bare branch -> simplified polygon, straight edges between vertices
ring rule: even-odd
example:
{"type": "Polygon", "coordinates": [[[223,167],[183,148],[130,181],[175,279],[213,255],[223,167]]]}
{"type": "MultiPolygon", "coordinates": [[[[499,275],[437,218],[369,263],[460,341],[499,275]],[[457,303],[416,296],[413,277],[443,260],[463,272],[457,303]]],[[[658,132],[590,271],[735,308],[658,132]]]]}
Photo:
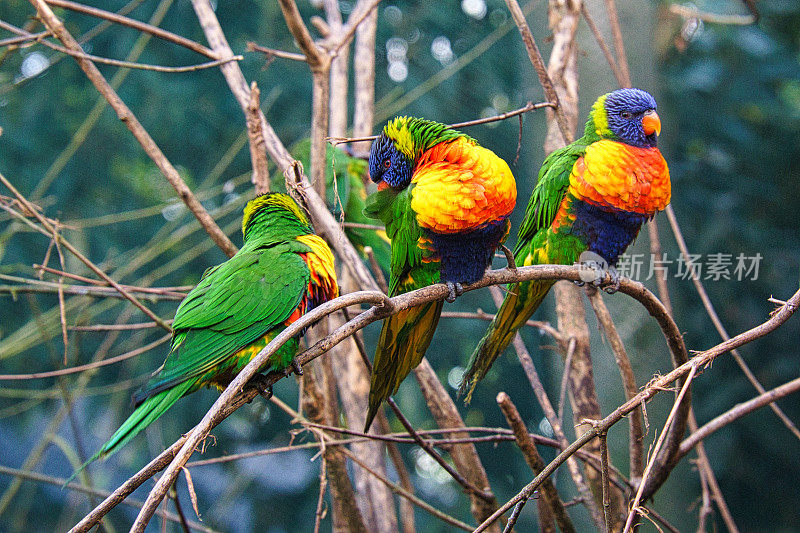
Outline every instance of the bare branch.
{"type": "Polygon", "coordinates": [[[623,87],[632,87],[631,81],[630,72],[624,46],[623,38],[618,18],[615,0],[605,0],[606,8],[613,35],[613,41],[616,55],[621,75],[623,87]]]}
{"type": "Polygon", "coordinates": [[[172,334],[168,334],[148,344],[123,354],[107,359],[73,367],[56,370],[52,371],[26,374],[0,374],[0,381],[23,380],[39,379],[57,377],[82,372],[123,361],[135,357],[152,349],[170,340],[172,334]]]}
{"type": "MultiPolygon", "coordinates": [[[[489,117],[448,125],[452,128],[460,128],[489,123],[504,120],[532,111],[544,108],[555,108],[557,105],[550,102],[535,103],[529,102],[524,106],[516,110],[489,117]]],[[[378,135],[365,136],[348,138],[340,137],[330,137],[325,140],[334,145],[357,142],[363,142],[377,139],[378,135]]]]}
{"type": "MultiPolygon", "coordinates": [[[[626,400],[632,399],[638,392],[638,388],[630,361],[621,338],[599,291],[593,288],[588,288],[587,294],[602,331],[605,335],[614,354],[624,388],[626,400]]],[[[641,408],[636,408],[629,418],[629,452],[630,476],[634,483],[638,483],[643,474],[643,425],[641,408]]]]}
{"type": "MultiPolygon", "coordinates": [[[[111,278],[101,269],[87,258],[71,244],[62,237],[59,233],[55,231],[55,227],[42,215],[38,212],[32,204],[0,173],[0,181],[17,199],[31,214],[52,237],[56,242],[62,245],[96,274],[104,280],[134,305],[156,322],[164,329],[171,332],[172,328],[148,308],[141,303],[124,288],[111,278]]],[[[45,5],[44,8],[50,10],[45,5]]]]}
{"type": "Polygon", "coordinates": [[[233,55],[220,56],[213,51],[194,41],[155,26],[126,17],[121,15],[67,0],[45,0],[48,4],[82,13],[122,25],[147,33],[151,34],[161,39],[177,44],[214,60],[224,59],[233,55]]]}
{"type": "MultiPolygon", "coordinates": [[[[508,423],[514,434],[518,446],[522,452],[529,466],[536,476],[544,469],[545,464],[538,452],[516,407],[505,392],[497,394],[497,402],[504,414],[508,423]]],[[[547,479],[543,482],[540,492],[542,498],[551,510],[562,532],[567,533],[576,531],[573,524],[551,480],[547,479]]]]}
{"type": "MultiPolygon", "coordinates": [[[[21,478],[43,483],[47,483],[65,489],[73,490],[87,495],[104,497],[109,495],[108,492],[95,489],[73,482],[67,483],[65,478],[52,477],[40,473],[11,468],[0,465],[0,474],[11,475],[21,478]]],[[[156,514],[173,522],[180,522],[180,516],[160,510],[159,509],[156,514]]],[[[193,521],[188,521],[188,525],[194,530],[209,533],[213,533],[213,530],[193,521]]],[[[120,502],[130,507],[141,508],[143,502],[130,498],[120,502]]]]}
{"type": "MultiPolygon", "coordinates": [[[[222,231],[195,196],[132,112],[108,83],[94,64],[88,58],[74,58],[95,87],[107,100],[118,116],[122,120],[187,206],[217,245],[230,257],[236,252],[236,247],[222,231]]],[[[80,46],[43,0],[30,0],[47,27],[69,50],[82,52],[80,46]]]]}
{"type": "Polygon", "coordinates": [[[574,138],[568,122],[560,106],[559,99],[546,68],[540,52],[533,37],[522,10],[516,0],[505,0],[511,14],[517,25],[527,50],[529,58],[539,78],[540,83],[544,90],[546,98],[554,105],[554,112],[565,144],[571,142],[574,138]]]}
{"type": "Polygon", "coordinates": [[[275,57],[293,60],[296,61],[306,62],[307,60],[305,55],[264,47],[253,42],[247,42],[247,51],[259,52],[263,54],[268,58],[275,57]]]}
{"type": "Polygon", "coordinates": [[[623,533],[628,533],[633,525],[633,520],[640,511],[639,506],[648,477],[652,470],[654,464],[654,460],[657,456],[660,449],[664,442],[665,435],[668,435],[668,429],[675,419],[684,396],[689,389],[692,381],[697,371],[697,365],[691,365],[688,375],[685,380],[670,412],[668,416],[663,429],[652,451],[652,457],[645,468],[642,479],[633,501],[629,506],[630,510],[624,526],[623,533]]]}
{"type": "Polygon", "coordinates": [[[765,392],[748,401],[737,404],[732,408],[708,422],[686,438],[681,444],[679,454],[683,457],[700,442],[715,432],[725,427],[734,421],[756,410],[774,402],[781,398],[800,391],[800,377],[765,392]]]}
{"type": "Polygon", "coordinates": [[[692,359],[665,375],[655,379],[635,397],[623,404],[610,414],[595,424],[590,430],[580,437],[548,464],[540,474],[473,532],[479,533],[522,500],[531,497],[543,480],[549,476],[570,456],[602,431],[606,431],[643,401],[647,401],[678,379],[706,365],[724,353],[763,336],[777,329],[792,316],[800,305],[800,291],[798,291],[780,308],[765,322],[709,349],[696,355],[692,359]]]}
{"type": "Polygon", "coordinates": [[[253,172],[252,171],[251,181],[255,187],[255,191],[257,195],[263,194],[270,191],[270,179],[268,167],[262,123],[259,116],[260,108],[260,92],[255,81],[251,83],[250,92],[250,98],[247,109],[246,118],[248,138],[253,172]]]}

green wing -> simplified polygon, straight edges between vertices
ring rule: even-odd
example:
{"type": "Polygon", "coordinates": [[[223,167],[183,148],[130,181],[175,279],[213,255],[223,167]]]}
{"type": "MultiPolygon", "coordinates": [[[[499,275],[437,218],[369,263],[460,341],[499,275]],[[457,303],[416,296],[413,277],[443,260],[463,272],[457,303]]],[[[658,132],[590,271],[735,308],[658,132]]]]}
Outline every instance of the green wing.
{"type": "MultiPolygon", "coordinates": [[[[525,217],[518,232],[518,237],[514,252],[518,264],[525,264],[529,256],[536,257],[537,247],[542,247],[547,239],[546,229],[550,227],[569,187],[570,174],[575,163],[585,152],[586,144],[579,140],[574,143],[553,152],[546,158],[539,173],[538,180],[527,206],[525,217]]],[[[515,334],[539,306],[553,284],[552,281],[540,280],[511,284],[502,304],[470,359],[459,389],[459,394],[465,394],[468,403],[476,385],[486,374],[494,362],[512,341],[515,334]]]]}
{"type": "Polygon", "coordinates": [[[173,325],[175,331],[171,351],[161,370],[147,384],[137,397],[138,401],[212,370],[234,352],[254,342],[274,327],[282,325],[300,303],[305,294],[310,278],[309,270],[295,247],[306,247],[299,243],[279,243],[250,248],[246,244],[233,258],[209,271],[178,308],[173,325]]]}
{"type": "MultiPolygon", "coordinates": [[[[391,316],[384,320],[374,358],[370,384],[369,407],[366,419],[365,432],[369,428],[382,402],[395,393],[400,384],[410,371],[419,364],[431,341],[440,316],[443,302],[437,301],[413,307],[391,316]]],[[[413,185],[399,192],[389,188],[372,194],[367,200],[365,210],[367,216],[382,220],[391,241],[391,259],[389,295],[392,296],[439,282],[439,264],[428,250],[419,247],[420,239],[424,238],[424,234],[411,207],[413,185]]]]}
{"type": "Polygon", "coordinates": [[[415,213],[411,208],[413,185],[399,192],[390,188],[374,193],[367,198],[364,212],[368,217],[381,220],[385,225],[387,235],[391,242],[391,249],[389,295],[391,296],[439,282],[439,271],[438,262],[432,261],[432,252],[419,247],[420,240],[425,238],[423,230],[418,224],[415,213]]]}
{"type": "Polygon", "coordinates": [[[586,145],[577,142],[553,152],[546,158],[539,172],[538,180],[527,206],[525,216],[518,232],[518,237],[514,252],[518,260],[523,249],[532,242],[534,237],[539,230],[550,226],[569,187],[569,179],[574,163],[585,154],[586,145]]]}

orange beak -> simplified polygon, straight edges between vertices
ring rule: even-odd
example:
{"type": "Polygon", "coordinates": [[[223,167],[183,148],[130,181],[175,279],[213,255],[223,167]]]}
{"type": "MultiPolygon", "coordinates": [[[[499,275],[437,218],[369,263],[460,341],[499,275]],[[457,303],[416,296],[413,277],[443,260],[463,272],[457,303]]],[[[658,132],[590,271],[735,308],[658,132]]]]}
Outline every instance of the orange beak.
{"type": "Polygon", "coordinates": [[[642,124],[643,130],[646,135],[650,135],[654,133],[659,136],[661,129],[661,123],[659,117],[655,111],[648,111],[642,119],[642,124]]]}
{"type": "Polygon", "coordinates": [[[377,189],[380,191],[387,189],[389,186],[389,185],[386,181],[382,180],[377,184],[377,189]]]}

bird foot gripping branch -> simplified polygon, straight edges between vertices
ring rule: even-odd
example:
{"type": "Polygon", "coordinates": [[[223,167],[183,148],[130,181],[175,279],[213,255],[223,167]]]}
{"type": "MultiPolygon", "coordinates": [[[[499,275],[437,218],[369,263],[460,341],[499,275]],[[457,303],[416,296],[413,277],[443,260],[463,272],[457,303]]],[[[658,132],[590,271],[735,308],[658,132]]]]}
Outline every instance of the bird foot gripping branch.
{"type": "Polygon", "coordinates": [[[448,288],[449,292],[445,299],[447,302],[452,303],[456,300],[456,298],[462,295],[464,291],[463,285],[457,282],[447,281],[446,284],[448,288]]]}
{"type": "Polygon", "coordinates": [[[272,387],[268,378],[265,374],[257,373],[247,381],[247,386],[256,389],[261,396],[266,400],[270,400],[273,394],[272,387]]]}

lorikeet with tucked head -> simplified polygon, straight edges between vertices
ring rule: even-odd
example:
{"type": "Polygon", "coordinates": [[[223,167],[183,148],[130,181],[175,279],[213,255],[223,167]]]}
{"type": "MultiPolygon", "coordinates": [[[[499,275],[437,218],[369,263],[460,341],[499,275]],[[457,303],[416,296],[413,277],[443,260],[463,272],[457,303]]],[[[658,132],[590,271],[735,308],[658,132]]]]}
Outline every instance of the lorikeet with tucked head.
{"type": "MultiPolygon", "coordinates": [[[[245,207],[242,225],[244,246],[229,260],[206,271],[199,283],[180,304],[175,315],[171,349],[164,364],[134,397],[136,409],[108,441],[89,461],[112,454],[159,417],[180,398],[203,387],[215,386],[222,391],[262,348],[289,325],[312,308],[339,295],[331,250],[326,243],[314,233],[308,218],[290,196],[278,193],[268,193],[251,200],[245,207]]],[[[289,366],[297,352],[298,340],[296,336],[282,346],[259,371],[283,370],[289,366]]]]}
{"type": "MultiPolygon", "coordinates": [[[[446,283],[450,288],[449,301],[453,301],[464,285],[479,280],[489,265],[494,252],[506,238],[509,228],[509,216],[516,202],[516,185],[508,165],[491,151],[480,146],[471,138],[442,124],[415,118],[399,117],[390,121],[372,147],[369,160],[370,179],[378,184],[378,190],[367,199],[366,214],[383,222],[391,242],[391,259],[389,295],[393,296],[439,282],[446,283]]],[[[436,301],[399,312],[384,321],[373,364],[366,429],[368,429],[382,401],[395,393],[401,382],[420,362],[430,343],[442,309],[442,301],[436,301]]]]}
{"type": "MultiPolygon", "coordinates": [[[[514,256],[518,265],[553,264],[574,264],[582,252],[589,251],[601,256],[613,270],[618,258],[638,234],[641,225],[669,204],[671,191],[668,167],[656,145],[661,126],[653,96],[639,89],[621,89],[599,97],[593,106],[583,136],[564,148],[554,151],[545,159],[519,231],[514,256]]],[[[510,286],[502,305],[472,357],[460,388],[460,393],[467,392],[467,402],[477,383],[486,373],[493,362],[511,342],[515,333],[530,318],[554,283],[550,281],[529,281],[510,286]]]]}

